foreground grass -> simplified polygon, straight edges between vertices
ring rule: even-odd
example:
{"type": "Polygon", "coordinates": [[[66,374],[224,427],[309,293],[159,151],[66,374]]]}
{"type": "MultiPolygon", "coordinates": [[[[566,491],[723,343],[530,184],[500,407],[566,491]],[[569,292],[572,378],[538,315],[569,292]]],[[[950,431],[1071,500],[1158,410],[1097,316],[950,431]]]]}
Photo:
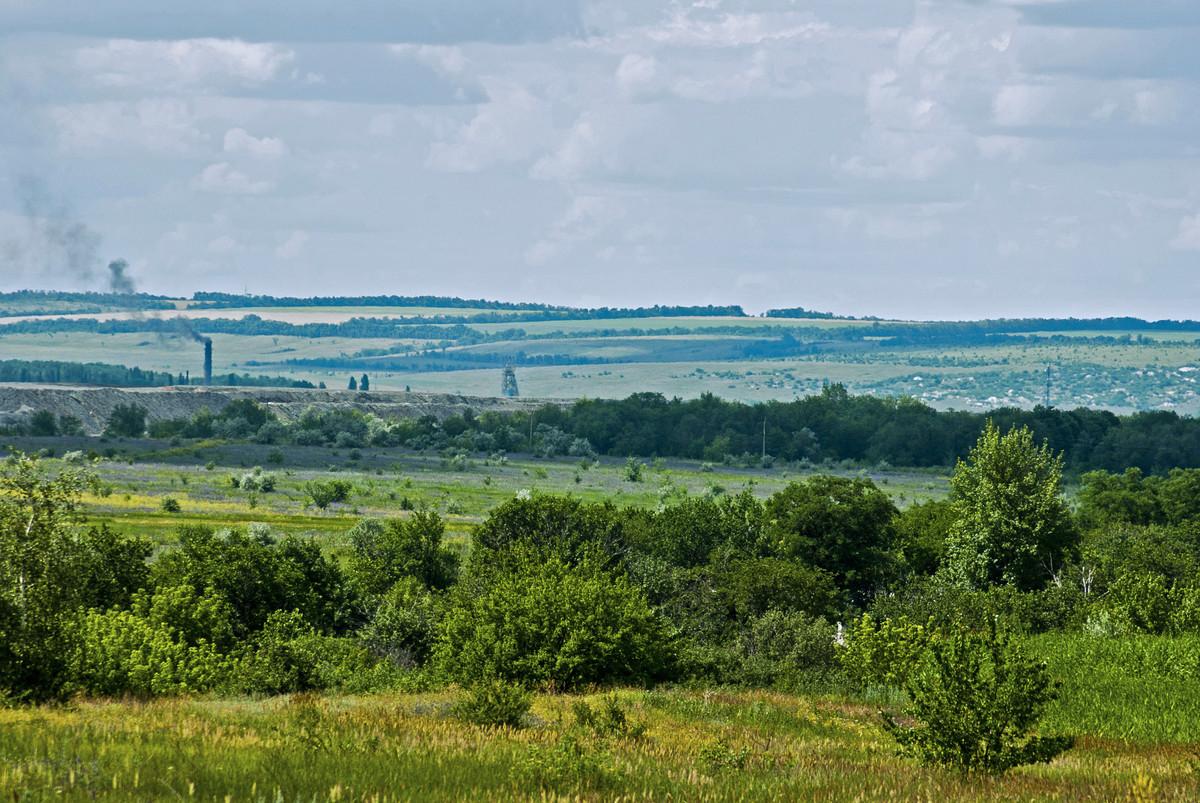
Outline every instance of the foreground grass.
{"type": "Polygon", "coordinates": [[[157,800],[179,798],[222,801],[587,799],[672,800],[1189,800],[1200,794],[1191,746],[1134,744],[1083,735],[1075,749],[1050,765],[1021,769],[1001,778],[971,777],[921,768],[894,755],[871,707],[831,700],[762,692],[624,692],[620,693],[633,720],[647,726],[641,738],[601,737],[575,727],[570,708],[576,697],[543,695],[536,698],[532,727],[519,731],[485,729],[460,723],[448,714],[452,694],[280,698],[265,700],[82,703],[70,707],[0,710],[0,797],[15,800],[157,800]]]}

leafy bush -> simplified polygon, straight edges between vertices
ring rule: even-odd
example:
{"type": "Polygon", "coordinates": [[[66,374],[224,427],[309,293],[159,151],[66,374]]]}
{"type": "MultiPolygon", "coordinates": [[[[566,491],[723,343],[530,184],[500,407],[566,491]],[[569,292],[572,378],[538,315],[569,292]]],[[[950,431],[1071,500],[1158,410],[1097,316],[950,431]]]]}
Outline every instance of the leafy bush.
{"type": "Polygon", "coordinates": [[[129,437],[134,438],[142,436],[146,430],[146,423],[148,412],[146,408],[133,404],[119,404],[114,407],[108,418],[104,433],[107,437],[129,437]]]}
{"type": "Polygon", "coordinates": [[[436,615],[433,597],[421,582],[415,578],[408,577],[400,580],[385,594],[370,620],[359,634],[363,642],[374,654],[386,657],[398,666],[409,667],[424,663],[431,651],[435,635],[436,615]]]}
{"type": "Polygon", "coordinates": [[[839,660],[851,681],[864,688],[874,686],[904,687],[920,666],[927,650],[938,638],[927,626],[911,623],[906,618],[877,620],[869,614],[863,614],[851,627],[843,645],[838,652],[839,660]]]}
{"type": "Polygon", "coordinates": [[[453,712],[455,716],[470,723],[487,727],[500,727],[519,728],[523,726],[532,704],[532,696],[520,685],[493,679],[482,681],[472,686],[464,697],[455,705],[453,712]]]}
{"type": "Polygon", "coordinates": [[[803,482],[793,482],[767,500],[766,511],[778,555],[802,561],[832,574],[840,588],[848,589],[855,598],[864,598],[890,576],[895,562],[893,551],[895,536],[892,522],[898,512],[889,497],[869,480],[829,476],[815,476],[803,482]]]}
{"type": "Polygon", "coordinates": [[[197,590],[212,588],[229,603],[234,613],[234,626],[239,637],[244,637],[262,628],[272,612],[298,610],[303,618],[321,631],[344,632],[352,622],[352,597],[338,564],[322,555],[320,547],[314,540],[288,536],[277,542],[267,529],[253,524],[249,532],[237,530],[217,532],[205,527],[186,526],[179,529],[179,547],[161,556],[153,566],[153,575],[160,585],[189,585],[197,590]]]}
{"type": "Polygon", "coordinates": [[[959,770],[1001,773],[1019,765],[1048,762],[1074,745],[1072,737],[1030,735],[1047,704],[1056,698],[1058,685],[1051,680],[1044,663],[1027,657],[1023,650],[993,626],[981,634],[961,629],[944,638],[933,640],[919,669],[904,684],[911,703],[907,713],[917,724],[911,727],[899,724],[891,715],[883,714],[885,730],[896,739],[903,754],[912,755],[925,764],[948,766],[959,770]]]}
{"type": "Polygon", "coordinates": [[[364,520],[348,532],[352,550],[348,565],[348,573],[357,587],[367,594],[381,594],[403,578],[412,576],[428,587],[442,589],[450,585],[457,574],[458,564],[457,555],[442,546],[444,523],[435,511],[419,510],[411,518],[386,521],[364,520]]]}
{"type": "Polygon", "coordinates": [[[563,795],[601,790],[615,785],[620,778],[608,756],[591,749],[572,734],[564,734],[555,744],[546,747],[534,746],[513,765],[511,776],[513,781],[521,790],[536,789],[548,789],[563,795]]]}
{"type": "Polygon", "coordinates": [[[236,682],[241,691],[252,693],[277,694],[330,689],[364,690],[371,687],[371,679],[377,676],[375,664],[364,647],[349,639],[321,635],[297,612],[274,611],[268,618],[262,630],[257,634],[238,662],[236,670],[236,682]]]}
{"type": "Polygon", "coordinates": [[[629,457],[626,462],[624,470],[624,478],[627,482],[636,483],[642,482],[645,465],[639,460],[633,457],[629,457]]]}
{"type": "Polygon", "coordinates": [[[770,611],[752,622],[749,632],[743,636],[742,645],[746,655],[780,663],[796,670],[823,670],[833,668],[837,663],[836,640],[838,629],[823,618],[810,616],[801,612],[786,613],[781,611],[770,611]]]}
{"type": "Polygon", "coordinates": [[[232,645],[232,613],[227,603],[212,591],[199,595],[189,585],[157,589],[153,594],[142,592],[135,595],[130,610],[89,611],[83,618],[72,658],[72,685],[78,690],[89,694],[113,696],[133,695],[143,697],[208,691],[224,683],[232,664],[224,651],[232,645]]]}
{"type": "Polygon", "coordinates": [[[161,502],[160,506],[163,512],[172,513],[177,513],[181,512],[181,506],[178,500],[172,497],[164,497],[161,502]]]}
{"type": "Polygon", "coordinates": [[[334,479],[326,481],[313,480],[306,483],[305,488],[306,494],[313,505],[322,510],[328,508],[330,504],[346,502],[353,490],[352,484],[345,480],[334,479]]]}
{"type": "Polygon", "coordinates": [[[731,771],[739,771],[745,768],[750,756],[750,748],[744,747],[735,751],[723,737],[702,747],[698,756],[700,765],[705,773],[712,776],[731,771]]]}
{"type": "Polygon", "coordinates": [[[646,729],[645,724],[632,721],[628,716],[625,708],[616,694],[605,695],[599,708],[594,708],[582,699],[572,704],[572,712],[576,727],[588,731],[597,736],[636,740],[644,737],[646,729]]]}
{"type": "Polygon", "coordinates": [[[551,683],[564,690],[588,683],[643,681],[663,675],[669,663],[670,641],[665,624],[626,578],[610,574],[591,559],[572,567],[556,556],[544,557],[528,549],[510,551],[495,563],[476,566],[451,592],[450,605],[440,625],[436,651],[439,662],[452,677],[466,683],[485,678],[499,678],[526,683],[551,683]]]}

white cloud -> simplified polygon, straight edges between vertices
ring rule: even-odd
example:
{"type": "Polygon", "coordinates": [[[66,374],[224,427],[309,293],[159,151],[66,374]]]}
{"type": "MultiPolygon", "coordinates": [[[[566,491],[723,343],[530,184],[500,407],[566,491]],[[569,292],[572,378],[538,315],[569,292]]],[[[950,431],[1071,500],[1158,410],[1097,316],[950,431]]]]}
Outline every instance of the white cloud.
{"type": "Polygon", "coordinates": [[[101,102],[51,107],[48,114],[56,127],[60,145],[64,150],[88,153],[111,151],[147,151],[155,153],[180,155],[191,151],[205,139],[190,103],[177,99],[147,99],[134,102],[101,102]]]}
{"type": "Polygon", "coordinates": [[[282,242],[275,248],[275,253],[279,258],[287,260],[293,260],[303,253],[309,240],[309,235],[306,231],[300,230],[295,230],[282,242]]]}
{"type": "Polygon", "coordinates": [[[992,106],[993,119],[998,125],[1013,127],[1034,125],[1042,121],[1043,115],[1052,107],[1055,97],[1053,90],[1043,86],[1034,86],[1025,84],[1003,86],[997,91],[992,106]]]}
{"type": "Polygon", "coordinates": [[[243,154],[269,159],[278,158],[287,154],[288,150],[286,143],[281,138],[263,137],[255,137],[242,128],[232,128],[225,133],[223,143],[223,149],[226,153],[243,154]]]}
{"type": "Polygon", "coordinates": [[[1193,215],[1183,217],[1179,222],[1177,234],[1170,244],[1173,249],[1188,251],[1200,251],[1200,211],[1193,215]]]}
{"type": "Polygon", "coordinates": [[[479,106],[473,118],[457,129],[447,141],[434,142],[430,147],[427,164],[434,169],[450,172],[477,172],[496,165],[526,161],[549,143],[554,128],[551,108],[546,102],[535,96],[522,85],[508,81],[490,80],[485,83],[489,100],[479,106]]]}
{"type": "Polygon", "coordinates": [[[654,57],[633,53],[629,53],[624,56],[618,66],[615,77],[619,90],[624,96],[632,98],[652,87],[656,78],[658,63],[654,57]]]}
{"type": "Polygon", "coordinates": [[[457,46],[418,44],[399,44],[390,46],[390,50],[396,55],[413,58],[422,63],[445,75],[456,76],[462,74],[467,68],[468,62],[462,49],[457,46]]]}
{"type": "Polygon", "coordinates": [[[596,121],[586,112],[574,125],[560,144],[553,152],[538,160],[531,169],[531,174],[534,178],[565,181],[581,179],[604,157],[604,151],[615,143],[605,143],[598,131],[596,121]]]}
{"type": "Polygon", "coordinates": [[[225,162],[208,165],[196,179],[195,185],[198,189],[208,192],[239,195],[259,194],[267,192],[274,186],[271,182],[264,180],[254,180],[225,162]]]}
{"type": "Polygon", "coordinates": [[[292,51],[274,44],[249,43],[234,39],[189,39],[170,41],[141,41],[126,39],[113,39],[101,45],[86,47],[78,51],[76,60],[81,71],[101,86],[126,88],[138,87],[160,91],[166,87],[199,86],[214,83],[261,84],[274,78],[295,59],[292,51]]]}
{"type": "Polygon", "coordinates": [[[207,250],[211,253],[218,255],[227,255],[240,250],[240,243],[235,239],[228,235],[221,235],[210,241],[207,246],[207,250]]]}
{"type": "Polygon", "coordinates": [[[611,199],[600,196],[579,196],[574,199],[568,208],[553,225],[546,235],[527,249],[525,256],[526,263],[533,266],[540,266],[559,259],[577,248],[580,244],[594,239],[624,215],[624,209],[611,199]]]}

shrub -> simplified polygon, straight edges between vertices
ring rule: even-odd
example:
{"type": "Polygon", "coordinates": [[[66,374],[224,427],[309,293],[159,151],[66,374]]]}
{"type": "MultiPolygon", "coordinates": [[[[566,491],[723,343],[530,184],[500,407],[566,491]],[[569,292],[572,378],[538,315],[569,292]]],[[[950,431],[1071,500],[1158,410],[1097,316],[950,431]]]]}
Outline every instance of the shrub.
{"type": "Polygon", "coordinates": [[[589,731],[596,736],[638,740],[645,736],[646,724],[631,721],[617,694],[605,695],[599,708],[594,708],[583,700],[576,701],[571,707],[576,727],[589,731]]]}
{"type": "Polygon", "coordinates": [[[374,664],[365,648],[349,639],[321,635],[297,612],[274,611],[238,662],[236,672],[237,684],[241,692],[275,694],[331,689],[346,689],[359,690],[370,687],[369,679],[375,676],[374,664]]]}
{"type": "Polygon", "coordinates": [[[548,789],[563,795],[582,792],[592,792],[613,786],[617,783],[619,776],[607,755],[590,749],[571,734],[565,734],[553,745],[545,747],[535,746],[514,764],[511,776],[514,783],[522,790],[533,788],[548,789]]]}
{"type": "Polygon", "coordinates": [[[143,407],[132,404],[119,404],[114,407],[108,418],[104,434],[109,437],[139,437],[145,433],[148,411],[143,407]]]}
{"type": "Polygon", "coordinates": [[[982,634],[959,629],[948,637],[932,641],[925,659],[904,685],[911,703],[907,713],[918,723],[911,727],[900,725],[891,715],[883,714],[885,730],[898,742],[901,753],[914,756],[924,764],[945,766],[965,771],[1000,773],[1021,765],[1048,762],[1074,745],[1072,736],[1035,736],[1030,734],[1047,704],[1056,698],[1058,685],[1050,679],[1045,664],[1030,658],[993,625],[982,634]]]}
{"type": "Polygon", "coordinates": [[[500,727],[521,728],[532,705],[532,696],[519,685],[494,679],[481,682],[471,687],[465,696],[454,707],[453,712],[455,716],[467,722],[486,727],[500,727]]]}
{"type": "Polygon", "coordinates": [[[70,659],[74,688],[88,694],[149,696],[209,691],[223,683],[232,664],[222,651],[232,644],[232,613],[227,603],[212,591],[201,595],[189,586],[159,588],[152,594],[141,592],[134,596],[130,610],[90,611],[83,617],[75,650],[70,659]]]}
{"type": "Polygon", "coordinates": [[[353,490],[353,486],[349,481],[336,479],[325,481],[314,480],[306,483],[305,490],[312,504],[322,510],[327,508],[330,504],[346,502],[353,490]]]}
{"type": "Polygon", "coordinates": [[[643,681],[665,674],[672,646],[665,625],[640,593],[622,576],[613,576],[590,559],[572,567],[557,557],[544,557],[531,550],[512,550],[490,565],[479,565],[452,589],[450,606],[440,626],[436,651],[440,663],[453,678],[466,682],[482,678],[499,678],[527,683],[551,683],[564,690],[588,683],[643,681]]]}
{"type": "Polygon", "coordinates": [[[433,597],[419,580],[410,577],[401,579],[386,593],[371,619],[360,633],[361,640],[374,654],[386,657],[398,666],[409,667],[423,663],[428,657],[432,648],[435,634],[435,611],[433,597]]]}
{"type": "Polygon", "coordinates": [[[906,618],[877,620],[869,614],[864,614],[851,627],[844,645],[839,649],[838,658],[850,680],[863,688],[875,686],[903,687],[918,668],[928,647],[937,637],[928,627],[909,622],[906,618]]]}
{"type": "Polygon", "coordinates": [[[376,520],[364,520],[351,529],[349,535],[352,551],[348,564],[348,573],[359,589],[368,594],[379,594],[386,591],[402,578],[411,577],[431,588],[446,588],[453,582],[458,570],[458,555],[442,546],[445,525],[436,512],[422,509],[406,520],[399,519],[383,522],[376,520]]]}
{"type": "Polygon", "coordinates": [[[163,512],[172,513],[177,513],[181,512],[181,506],[178,500],[172,497],[164,497],[161,502],[161,508],[163,512]]]}
{"type": "Polygon", "coordinates": [[[289,536],[277,542],[266,528],[253,524],[248,532],[235,530],[216,533],[205,527],[188,526],[179,528],[179,547],[161,556],[153,566],[153,574],[160,585],[189,585],[196,589],[214,588],[233,608],[236,633],[242,638],[262,628],[271,612],[299,610],[307,622],[323,631],[336,632],[348,629],[352,598],[338,564],[323,555],[316,541],[289,536]]]}
{"type": "Polygon", "coordinates": [[[836,641],[837,628],[823,618],[810,616],[801,612],[786,613],[781,611],[769,611],[751,623],[749,630],[742,638],[742,647],[746,655],[780,663],[794,670],[825,670],[837,665],[836,641]]]}
{"type": "Polygon", "coordinates": [[[735,751],[723,737],[704,746],[700,751],[698,758],[701,767],[706,774],[713,776],[730,771],[739,771],[744,769],[750,756],[750,748],[744,747],[735,751]]]}
{"type": "Polygon", "coordinates": [[[767,500],[766,511],[771,531],[781,556],[801,560],[832,574],[840,588],[848,589],[855,598],[864,598],[890,576],[895,559],[893,552],[894,532],[892,521],[898,513],[889,497],[869,480],[829,476],[816,476],[802,482],[793,482],[767,500]]]}
{"type": "Polygon", "coordinates": [[[626,462],[624,472],[624,477],[626,481],[633,483],[638,483],[642,482],[645,465],[639,460],[633,457],[629,457],[626,462]]]}

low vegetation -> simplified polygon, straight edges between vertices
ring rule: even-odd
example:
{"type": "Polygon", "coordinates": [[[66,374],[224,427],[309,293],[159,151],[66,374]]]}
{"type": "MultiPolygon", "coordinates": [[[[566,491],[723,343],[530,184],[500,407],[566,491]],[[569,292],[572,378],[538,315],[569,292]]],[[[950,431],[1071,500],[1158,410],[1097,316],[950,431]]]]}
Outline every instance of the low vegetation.
{"type": "MultiPolygon", "coordinates": [[[[363,518],[337,539],[303,537],[258,522],[216,527],[190,512],[204,501],[180,493],[154,515],[180,519],[167,549],[90,519],[88,503],[114,493],[82,457],[48,463],[17,452],[0,469],[0,688],[11,708],[0,711],[0,789],[6,796],[134,799],[174,793],[210,798],[324,799],[671,796],[690,799],[907,798],[914,796],[1092,799],[1135,795],[1188,800],[1200,787],[1185,757],[1200,740],[1200,602],[1195,471],[1083,475],[1073,508],[1064,499],[1061,459],[1025,429],[988,425],[954,472],[949,498],[901,506],[868,476],[805,475],[769,493],[681,493],[663,466],[638,463],[642,482],[630,482],[625,462],[612,465],[613,482],[647,495],[649,505],[522,490],[492,507],[463,540],[449,538],[445,512],[396,498],[389,516],[363,518]]],[[[212,482],[244,498],[302,494],[313,515],[341,519],[357,498],[356,484],[330,471],[289,478],[285,468],[215,471],[212,482]]],[[[277,422],[245,404],[210,424],[259,432],[277,422]]]]}

